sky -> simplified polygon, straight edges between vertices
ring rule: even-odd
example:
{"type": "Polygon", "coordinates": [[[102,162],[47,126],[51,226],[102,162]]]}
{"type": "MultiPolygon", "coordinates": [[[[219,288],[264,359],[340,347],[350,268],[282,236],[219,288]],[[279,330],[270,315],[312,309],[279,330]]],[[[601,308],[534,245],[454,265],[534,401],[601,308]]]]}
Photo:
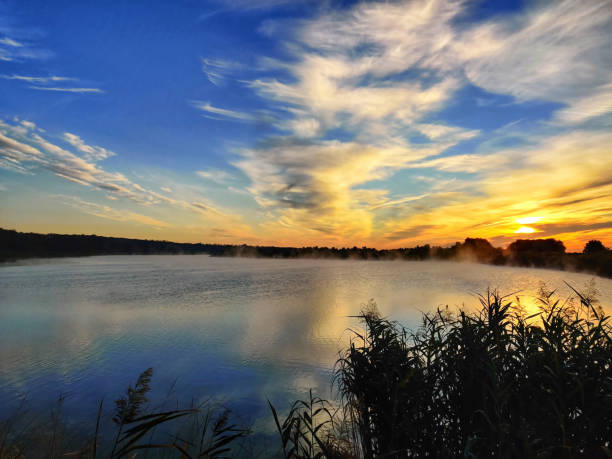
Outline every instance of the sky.
{"type": "Polygon", "coordinates": [[[0,227],[22,231],[88,234],[193,242],[281,245],[404,247],[427,243],[443,246],[468,237],[482,237],[501,247],[518,238],[558,238],[576,252],[594,238],[612,248],[612,4],[609,0],[503,1],[452,0],[374,1],[293,0],[77,1],[0,0],[0,227]]]}

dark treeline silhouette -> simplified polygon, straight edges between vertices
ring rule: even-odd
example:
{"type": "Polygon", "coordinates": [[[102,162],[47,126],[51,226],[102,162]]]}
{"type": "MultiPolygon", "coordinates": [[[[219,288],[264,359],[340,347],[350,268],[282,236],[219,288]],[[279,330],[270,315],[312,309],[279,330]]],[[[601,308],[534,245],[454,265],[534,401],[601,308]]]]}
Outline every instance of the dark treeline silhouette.
{"type": "Polygon", "coordinates": [[[339,248],[333,247],[287,247],[189,243],[108,237],[92,235],[72,235],[23,233],[12,230],[0,229],[0,262],[29,258],[129,254],[207,254],[213,256],[234,256],[272,258],[323,258],[377,260],[450,260],[471,261],[488,264],[584,271],[607,277],[612,277],[612,252],[599,241],[588,241],[582,253],[567,253],[562,242],[554,239],[517,240],[504,249],[492,245],[488,240],[480,238],[468,238],[449,247],[432,246],[428,244],[409,248],[387,249],[378,249],[366,247],[339,248]]]}

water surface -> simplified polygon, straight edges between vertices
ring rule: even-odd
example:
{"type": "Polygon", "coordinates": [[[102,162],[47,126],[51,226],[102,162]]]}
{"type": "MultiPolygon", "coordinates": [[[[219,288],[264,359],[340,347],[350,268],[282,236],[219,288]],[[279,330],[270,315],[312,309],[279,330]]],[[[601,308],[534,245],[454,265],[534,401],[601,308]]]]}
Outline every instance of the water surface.
{"type": "MultiPolygon", "coordinates": [[[[101,396],[113,401],[145,368],[154,367],[153,401],[215,398],[224,400],[247,421],[269,416],[265,402],[268,397],[282,408],[312,388],[323,397],[330,397],[331,372],[339,351],[350,336],[347,328],[358,325],[353,317],[365,302],[375,299],[381,312],[411,327],[417,324],[421,313],[442,306],[476,305],[474,294],[495,286],[505,293],[518,292],[528,305],[543,282],[565,295],[569,292],[563,281],[582,289],[594,276],[565,272],[447,262],[411,262],[213,258],[204,255],[166,256],[106,256],[35,261],[0,267],[0,417],[4,417],[25,397],[37,406],[52,403],[60,394],[67,395],[65,410],[74,418],[91,419],[101,396]]],[[[604,300],[612,298],[612,280],[596,278],[595,284],[604,300]]]]}

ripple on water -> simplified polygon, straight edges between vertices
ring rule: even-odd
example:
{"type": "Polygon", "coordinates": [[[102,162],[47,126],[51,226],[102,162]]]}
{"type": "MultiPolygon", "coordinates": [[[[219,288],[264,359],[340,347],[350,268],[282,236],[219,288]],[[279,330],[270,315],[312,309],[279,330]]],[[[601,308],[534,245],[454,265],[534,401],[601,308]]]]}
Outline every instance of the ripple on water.
{"type": "MultiPolygon", "coordinates": [[[[409,326],[416,326],[421,312],[440,306],[475,305],[475,294],[493,286],[504,293],[519,292],[525,298],[534,297],[542,281],[566,295],[569,291],[564,281],[581,288],[592,279],[590,275],[552,271],[442,262],[376,262],[325,260],[271,260],[212,258],[205,256],[106,256],[55,260],[19,266],[0,266],[0,416],[5,416],[20,396],[51,403],[62,393],[71,393],[66,403],[74,416],[90,417],[101,396],[116,397],[147,367],[154,367],[154,396],[166,397],[169,387],[175,387],[175,396],[200,399],[211,396],[232,400],[233,407],[252,418],[267,412],[266,397],[278,403],[304,396],[310,386],[328,396],[333,365],[350,336],[347,329],[358,325],[353,317],[373,297],[382,313],[409,326]]],[[[603,300],[612,298],[612,280],[597,278],[595,282],[603,300]]]]}

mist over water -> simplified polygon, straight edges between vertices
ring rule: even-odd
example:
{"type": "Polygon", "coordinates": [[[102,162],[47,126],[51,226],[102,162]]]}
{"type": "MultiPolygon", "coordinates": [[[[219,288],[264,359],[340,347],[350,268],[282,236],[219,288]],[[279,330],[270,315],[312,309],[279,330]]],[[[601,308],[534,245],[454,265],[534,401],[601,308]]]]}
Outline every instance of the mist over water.
{"type": "MultiPolygon", "coordinates": [[[[564,281],[581,290],[595,277],[586,274],[450,262],[356,261],[347,260],[211,258],[204,256],[108,256],[64,259],[0,267],[0,417],[6,416],[24,397],[37,406],[50,406],[60,394],[68,395],[64,410],[74,419],[92,419],[101,396],[113,401],[145,368],[154,367],[152,403],[199,400],[211,397],[223,400],[239,415],[248,421],[263,417],[268,422],[267,397],[282,408],[311,389],[323,397],[330,397],[331,370],[339,352],[349,339],[348,327],[359,326],[354,316],[366,302],[374,298],[381,312],[409,327],[417,325],[422,311],[432,311],[438,306],[477,306],[475,295],[491,287],[507,294],[516,292],[529,308],[542,282],[566,296],[570,292],[564,281]]],[[[605,311],[611,313],[612,279],[595,278],[605,311]]]]}

